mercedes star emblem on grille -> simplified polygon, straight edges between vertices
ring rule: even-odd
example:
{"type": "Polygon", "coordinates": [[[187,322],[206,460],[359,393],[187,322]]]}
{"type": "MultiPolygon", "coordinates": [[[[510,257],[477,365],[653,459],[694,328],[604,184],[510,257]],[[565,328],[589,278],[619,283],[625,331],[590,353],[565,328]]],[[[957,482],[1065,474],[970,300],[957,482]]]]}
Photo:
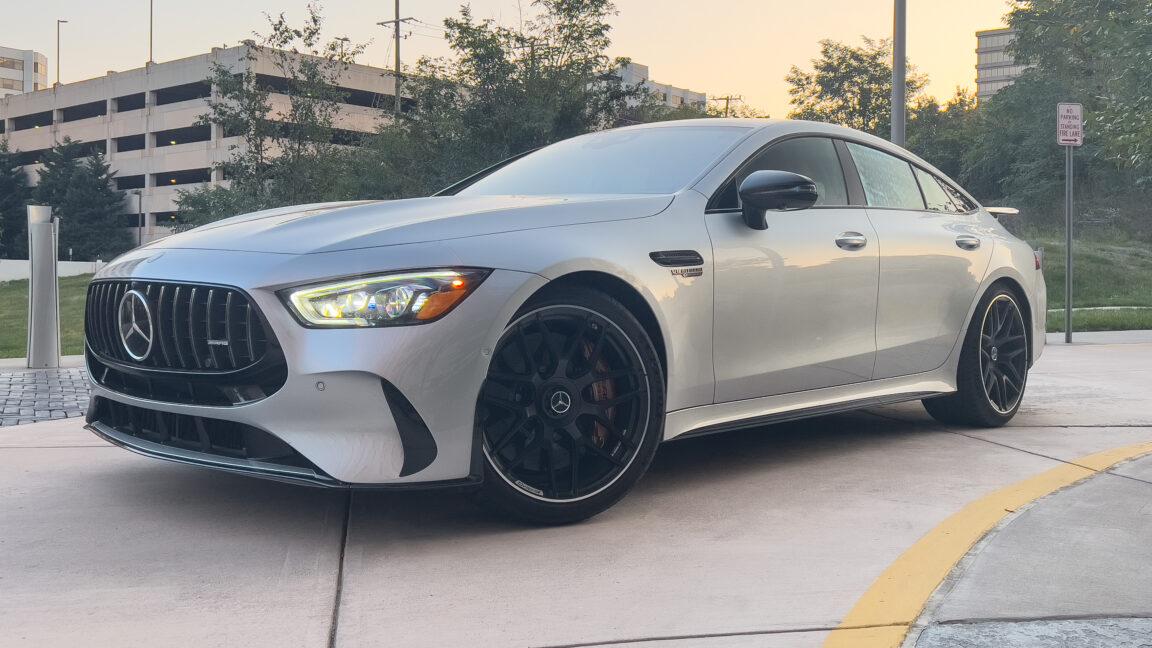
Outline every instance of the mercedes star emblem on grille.
{"type": "Polygon", "coordinates": [[[137,290],[128,290],[119,302],[117,318],[120,338],[125,350],[131,358],[137,361],[141,361],[148,357],[153,345],[154,333],[154,328],[147,298],[137,290]]]}

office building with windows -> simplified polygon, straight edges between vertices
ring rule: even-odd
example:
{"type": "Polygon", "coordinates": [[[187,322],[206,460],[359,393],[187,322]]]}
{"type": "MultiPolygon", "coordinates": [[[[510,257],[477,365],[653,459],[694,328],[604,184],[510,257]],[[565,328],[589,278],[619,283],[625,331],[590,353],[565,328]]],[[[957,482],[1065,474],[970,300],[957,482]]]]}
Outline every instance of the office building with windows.
{"type": "Polygon", "coordinates": [[[47,86],[47,57],[32,50],[21,50],[0,46],[0,97],[31,92],[43,89],[47,86]]]}
{"type": "MultiPolygon", "coordinates": [[[[87,143],[88,152],[103,156],[116,174],[117,189],[135,192],[125,201],[126,225],[141,222],[140,240],[146,242],[169,234],[175,222],[177,192],[209,184],[227,184],[216,164],[230,160],[235,150],[244,146],[242,139],[228,134],[216,125],[197,125],[198,118],[205,113],[214,89],[208,81],[214,62],[239,72],[251,66],[268,88],[284,87],[283,77],[269,55],[256,52],[251,62],[247,45],[230,48],[214,48],[210,53],[120,72],[110,72],[103,77],[59,85],[36,92],[0,97],[0,138],[7,138],[10,149],[21,151],[20,159],[33,184],[43,151],[67,137],[87,143]],[[145,216],[136,221],[137,210],[145,216]]],[[[347,95],[335,120],[335,141],[352,143],[362,134],[374,132],[382,122],[391,118],[394,101],[394,77],[391,71],[354,64],[342,73],[339,83],[347,95]]],[[[273,91],[269,98],[273,118],[288,108],[288,97],[273,91]]]]}
{"type": "Polygon", "coordinates": [[[1005,50],[1015,38],[1018,31],[1010,28],[976,31],[977,42],[977,100],[984,100],[994,95],[1001,89],[1011,84],[1028,66],[1016,64],[1012,56],[1005,50]]]}
{"type": "Polygon", "coordinates": [[[648,66],[636,63],[630,62],[620,70],[620,76],[626,85],[632,85],[641,84],[655,94],[658,100],[670,107],[676,108],[685,105],[689,105],[701,111],[705,110],[707,106],[707,95],[705,94],[665,84],[658,83],[650,80],[648,66]]]}

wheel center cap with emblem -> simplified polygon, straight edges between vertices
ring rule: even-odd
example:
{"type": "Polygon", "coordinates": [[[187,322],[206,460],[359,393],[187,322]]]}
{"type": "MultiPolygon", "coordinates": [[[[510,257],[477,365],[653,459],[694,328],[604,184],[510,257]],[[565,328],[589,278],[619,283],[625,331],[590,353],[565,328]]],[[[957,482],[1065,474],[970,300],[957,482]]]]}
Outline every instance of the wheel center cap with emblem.
{"type": "Polygon", "coordinates": [[[991,350],[990,355],[992,361],[998,361],[998,348],[994,346],[991,350]]]}
{"type": "Polygon", "coordinates": [[[556,390],[549,398],[548,404],[550,411],[549,413],[557,417],[564,416],[570,410],[572,403],[571,395],[566,390],[556,390]]]}
{"type": "Polygon", "coordinates": [[[143,294],[136,290],[128,290],[120,300],[117,313],[117,320],[119,333],[123,348],[132,359],[139,361],[146,359],[152,350],[154,335],[154,327],[150,310],[147,299],[143,294]]]}

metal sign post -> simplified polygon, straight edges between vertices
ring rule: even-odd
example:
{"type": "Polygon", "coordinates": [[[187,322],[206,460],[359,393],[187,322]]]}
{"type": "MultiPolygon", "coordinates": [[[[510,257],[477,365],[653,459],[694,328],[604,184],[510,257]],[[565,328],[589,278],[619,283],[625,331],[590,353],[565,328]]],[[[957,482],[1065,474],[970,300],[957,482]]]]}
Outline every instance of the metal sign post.
{"type": "Polygon", "coordinates": [[[1072,256],[1073,232],[1073,147],[1083,145],[1083,120],[1082,103],[1058,103],[1057,120],[1057,143],[1066,148],[1066,185],[1065,189],[1066,245],[1065,310],[1065,343],[1072,343],[1073,260],[1072,256]]]}

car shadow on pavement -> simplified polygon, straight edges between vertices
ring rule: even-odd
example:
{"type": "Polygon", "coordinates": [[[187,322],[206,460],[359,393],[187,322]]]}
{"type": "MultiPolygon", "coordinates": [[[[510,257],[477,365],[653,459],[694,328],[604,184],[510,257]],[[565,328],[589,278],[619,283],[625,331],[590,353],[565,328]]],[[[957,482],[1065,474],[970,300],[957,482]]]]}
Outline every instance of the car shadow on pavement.
{"type": "MultiPolygon", "coordinates": [[[[725,495],[749,487],[771,489],[775,481],[795,480],[796,471],[823,465],[829,471],[865,449],[870,455],[883,456],[888,446],[906,441],[911,436],[944,433],[938,428],[913,421],[895,420],[862,411],[664,443],[646,475],[622,501],[606,512],[578,526],[603,523],[626,524],[628,518],[641,518],[668,509],[691,505],[706,516],[708,507],[727,507],[725,495]]],[[[514,533],[533,528],[505,519],[473,503],[465,493],[447,491],[392,492],[367,490],[354,493],[353,529],[382,537],[399,535],[407,539],[514,533]]]]}
{"type": "MultiPolygon", "coordinates": [[[[803,472],[830,470],[862,453],[883,458],[886,447],[919,435],[942,434],[941,430],[917,421],[896,420],[866,412],[855,412],[669,442],[661,447],[647,475],[616,507],[584,524],[623,523],[630,517],[642,517],[689,504],[705,514],[710,506],[725,506],[725,494],[752,488],[763,489],[766,498],[803,472]]],[[[289,533],[305,510],[322,514],[326,524],[343,515],[348,492],[259,479],[214,470],[134,458],[129,463],[89,468],[105,475],[90,474],[85,499],[129,505],[152,518],[230,534],[239,528],[230,520],[243,519],[244,533],[289,533]]],[[[468,492],[457,489],[397,491],[364,489],[351,492],[352,529],[372,535],[429,539],[526,531],[533,528],[501,517],[473,502],[468,492]]]]}

